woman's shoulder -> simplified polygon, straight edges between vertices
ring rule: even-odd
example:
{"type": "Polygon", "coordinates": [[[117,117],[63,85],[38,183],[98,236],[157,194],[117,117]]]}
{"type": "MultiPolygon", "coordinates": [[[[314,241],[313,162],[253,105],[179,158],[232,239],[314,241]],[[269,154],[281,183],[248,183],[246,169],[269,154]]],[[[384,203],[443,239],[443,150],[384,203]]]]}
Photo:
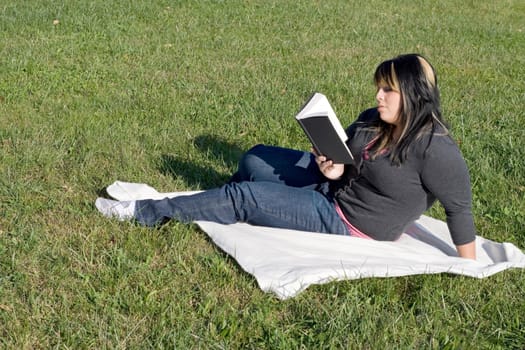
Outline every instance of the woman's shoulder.
{"type": "Polygon", "coordinates": [[[374,124],[380,121],[380,117],[376,106],[372,108],[366,109],[365,111],[361,112],[356,122],[370,124],[374,124]]]}
{"type": "Polygon", "coordinates": [[[377,125],[380,120],[379,114],[376,108],[369,108],[359,114],[358,118],[347,128],[347,134],[351,135],[355,133],[357,129],[360,129],[377,125]]]}
{"type": "Polygon", "coordinates": [[[419,152],[425,158],[446,160],[450,160],[452,158],[463,158],[460,150],[452,135],[447,130],[439,129],[432,133],[425,134],[418,143],[419,152]]]}

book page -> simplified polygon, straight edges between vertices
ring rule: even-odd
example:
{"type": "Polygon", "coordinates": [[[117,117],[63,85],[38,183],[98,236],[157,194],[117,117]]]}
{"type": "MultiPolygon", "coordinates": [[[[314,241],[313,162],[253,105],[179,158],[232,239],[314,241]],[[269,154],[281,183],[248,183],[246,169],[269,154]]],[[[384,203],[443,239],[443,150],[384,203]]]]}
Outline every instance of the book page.
{"type": "Polygon", "coordinates": [[[346,141],[348,138],[345,131],[335,113],[328,100],[325,95],[317,92],[313,94],[309,100],[303,106],[299,112],[296,116],[296,119],[303,119],[311,117],[317,117],[324,116],[328,118],[333,126],[338,135],[341,140],[346,141]]]}

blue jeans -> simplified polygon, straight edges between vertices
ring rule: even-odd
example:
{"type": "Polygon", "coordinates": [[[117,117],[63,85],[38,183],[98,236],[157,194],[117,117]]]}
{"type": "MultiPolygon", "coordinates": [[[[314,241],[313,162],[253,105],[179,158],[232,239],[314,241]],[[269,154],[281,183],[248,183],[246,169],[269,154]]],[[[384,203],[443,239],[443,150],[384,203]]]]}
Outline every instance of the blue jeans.
{"type": "Polygon", "coordinates": [[[334,208],[334,201],[328,193],[326,180],[319,170],[312,154],[305,152],[270,146],[258,145],[246,152],[239,163],[238,172],[234,174],[229,183],[219,188],[208,190],[194,195],[156,200],[141,200],[136,202],[135,217],[139,223],[149,226],[160,224],[168,220],[173,219],[183,222],[188,222],[200,220],[217,222],[223,224],[230,224],[238,222],[245,222],[256,225],[316,232],[349,235],[348,230],[334,208]]]}

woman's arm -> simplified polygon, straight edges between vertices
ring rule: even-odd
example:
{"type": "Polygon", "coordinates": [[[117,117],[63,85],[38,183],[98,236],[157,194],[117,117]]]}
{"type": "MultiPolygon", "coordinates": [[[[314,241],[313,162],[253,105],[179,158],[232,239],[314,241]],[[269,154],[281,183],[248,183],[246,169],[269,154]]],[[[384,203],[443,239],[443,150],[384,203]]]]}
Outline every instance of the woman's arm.
{"type": "Polygon", "coordinates": [[[472,196],[471,187],[468,169],[466,163],[457,147],[450,138],[446,136],[434,135],[432,141],[425,154],[423,160],[424,164],[421,173],[422,182],[426,189],[431,193],[440,201],[444,208],[447,217],[446,220],[453,242],[458,248],[458,254],[462,257],[475,257],[475,247],[473,242],[477,236],[472,213],[472,196]]]}
{"type": "Polygon", "coordinates": [[[463,258],[471,259],[476,260],[476,248],[475,241],[472,241],[472,242],[460,245],[456,245],[456,248],[459,256],[463,258]]]}

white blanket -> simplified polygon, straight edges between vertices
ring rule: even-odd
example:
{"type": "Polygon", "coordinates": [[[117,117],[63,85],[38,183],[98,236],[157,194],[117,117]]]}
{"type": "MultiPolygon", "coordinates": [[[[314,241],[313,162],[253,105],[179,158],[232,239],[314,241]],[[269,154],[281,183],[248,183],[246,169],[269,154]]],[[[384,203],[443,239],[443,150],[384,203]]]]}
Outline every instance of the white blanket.
{"type": "MultiPolygon", "coordinates": [[[[422,215],[396,242],[383,242],[351,237],[254,226],[243,223],[228,225],[199,221],[195,223],[224,251],[235,259],[244,270],[255,277],[261,289],[267,292],[273,292],[281,299],[291,298],[313,284],[320,284],[338,280],[355,279],[369,277],[391,277],[417,274],[450,273],[479,278],[483,278],[509,268],[525,268],[525,254],[512,243],[498,243],[476,236],[477,261],[458,258],[446,224],[442,221],[422,215]]],[[[170,197],[195,193],[187,192],[160,193],[148,185],[122,182],[117,181],[107,188],[108,194],[118,200],[123,200],[170,197]]]]}

